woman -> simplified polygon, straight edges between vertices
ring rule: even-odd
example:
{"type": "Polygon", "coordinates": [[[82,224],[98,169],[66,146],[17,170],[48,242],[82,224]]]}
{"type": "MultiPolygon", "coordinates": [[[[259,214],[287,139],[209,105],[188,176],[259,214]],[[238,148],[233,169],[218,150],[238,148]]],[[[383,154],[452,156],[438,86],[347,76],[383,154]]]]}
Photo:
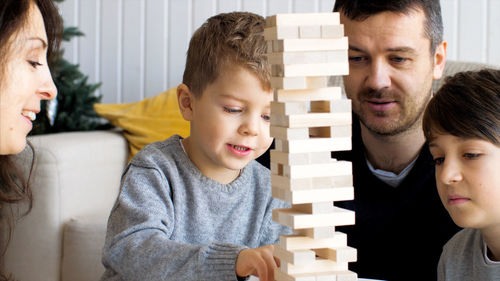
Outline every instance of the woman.
{"type": "MultiPolygon", "coordinates": [[[[0,257],[3,257],[11,232],[11,223],[6,211],[1,209],[3,203],[13,203],[26,200],[30,207],[32,199],[28,180],[24,180],[19,170],[10,157],[22,151],[26,145],[26,136],[32,128],[32,123],[40,109],[40,101],[54,98],[57,92],[48,67],[48,59],[58,48],[62,31],[62,23],[56,7],[51,0],[0,0],[0,6],[0,223],[1,233],[8,233],[6,243],[2,243],[0,257]]],[[[8,280],[6,276],[0,272],[0,280],[8,280]]]]}

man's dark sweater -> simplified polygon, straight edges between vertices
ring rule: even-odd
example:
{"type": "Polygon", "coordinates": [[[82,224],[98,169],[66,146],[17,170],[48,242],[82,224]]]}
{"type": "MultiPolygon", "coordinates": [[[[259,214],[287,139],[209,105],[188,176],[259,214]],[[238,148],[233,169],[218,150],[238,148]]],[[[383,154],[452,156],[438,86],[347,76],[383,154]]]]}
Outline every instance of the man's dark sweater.
{"type": "Polygon", "coordinates": [[[359,120],[353,116],[353,136],[352,141],[353,147],[352,151],[331,153],[334,158],[352,161],[355,193],[354,201],[335,202],[335,205],[356,211],[356,225],[337,228],[348,235],[348,244],[358,250],[358,261],[350,264],[350,269],[358,273],[358,277],[391,280],[415,280],[428,281],[437,279],[437,264],[444,245],[459,229],[453,222],[442,205],[438,195],[435,181],[434,168],[428,146],[424,145],[413,168],[399,186],[391,187],[374,176],[367,166],[364,150],[364,146],[361,139],[359,120]]]}

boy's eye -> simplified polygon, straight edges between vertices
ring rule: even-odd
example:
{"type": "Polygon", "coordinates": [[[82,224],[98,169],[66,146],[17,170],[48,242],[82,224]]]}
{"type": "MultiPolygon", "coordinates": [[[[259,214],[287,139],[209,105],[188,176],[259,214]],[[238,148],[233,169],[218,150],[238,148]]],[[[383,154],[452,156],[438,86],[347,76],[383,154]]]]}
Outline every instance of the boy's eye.
{"type": "Polygon", "coordinates": [[[270,115],[265,114],[260,116],[262,117],[265,121],[270,121],[270,115]]]}
{"type": "Polygon", "coordinates": [[[437,166],[441,165],[444,161],[445,158],[443,157],[438,157],[433,159],[433,163],[437,166]]]}
{"type": "Polygon", "coordinates": [[[230,113],[238,113],[242,112],[242,110],[237,108],[232,108],[224,107],[224,111],[230,113]]]}
{"type": "Polygon", "coordinates": [[[467,159],[468,159],[472,160],[477,158],[480,157],[481,154],[477,153],[464,153],[463,157],[467,159]]]}

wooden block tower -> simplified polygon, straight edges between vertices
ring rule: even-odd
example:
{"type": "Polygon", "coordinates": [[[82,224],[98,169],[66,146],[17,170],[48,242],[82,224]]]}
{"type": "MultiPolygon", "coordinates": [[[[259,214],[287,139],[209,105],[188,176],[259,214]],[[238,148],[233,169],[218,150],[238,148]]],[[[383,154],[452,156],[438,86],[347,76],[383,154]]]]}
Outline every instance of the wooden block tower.
{"type": "Polygon", "coordinates": [[[267,54],[271,67],[272,76],[271,83],[274,93],[274,99],[271,105],[271,136],[275,138],[275,149],[271,151],[272,195],[293,205],[290,209],[277,209],[273,211],[273,220],[294,229],[295,235],[281,236],[279,245],[275,246],[275,256],[281,259],[281,267],[275,271],[275,279],[279,281],[326,281],[357,280],[357,274],[348,270],[348,262],[354,262],[357,258],[356,249],[347,246],[347,235],[335,231],[335,226],[354,224],[355,216],[353,211],[342,209],[334,206],[333,201],[352,200],[354,196],[351,162],[335,160],[331,158],[331,151],[351,150],[351,101],[342,97],[340,87],[328,87],[329,76],[348,75],[348,43],[339,20],[339,13],[315,13],[313,14],[280,14],[268,17],[264,34],[267,44],[267,54]]]}

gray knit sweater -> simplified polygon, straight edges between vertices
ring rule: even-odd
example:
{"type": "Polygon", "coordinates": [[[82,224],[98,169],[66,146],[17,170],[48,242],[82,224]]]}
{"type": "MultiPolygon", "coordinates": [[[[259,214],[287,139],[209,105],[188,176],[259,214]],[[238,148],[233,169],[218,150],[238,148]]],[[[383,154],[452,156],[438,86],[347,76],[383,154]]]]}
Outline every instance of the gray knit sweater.
{"type": "Polygon", "coordinates": [[[246,247],[252,248],[277,243],[281,234],[290,234],[291,230],[272,221],[272,209],[290,207],[286,203],[272,198],[270,190],[270,171],[255,161],[250,162],[235,181],[226,185],[214,181],[204,176],[190,160],[182,149],[179,136],[174,136],[162,142],[157,142],[147,146],[134,157],[124,172],[120,194],[109,218],[106,240],[103,252],[103,263],[106,270],[101,280],[184,280],[236,280],[235,263],[238,253],[246,247]]]}
{"type": "Polygon", "coordinates": [[[456,234],[444,247],[443,252],[439,261],[438,270],[438,281],[500,281],[500,263],[491,261],[486,256],[486,249],[480,230],[474,229],[466,228],[456,234]]]}

